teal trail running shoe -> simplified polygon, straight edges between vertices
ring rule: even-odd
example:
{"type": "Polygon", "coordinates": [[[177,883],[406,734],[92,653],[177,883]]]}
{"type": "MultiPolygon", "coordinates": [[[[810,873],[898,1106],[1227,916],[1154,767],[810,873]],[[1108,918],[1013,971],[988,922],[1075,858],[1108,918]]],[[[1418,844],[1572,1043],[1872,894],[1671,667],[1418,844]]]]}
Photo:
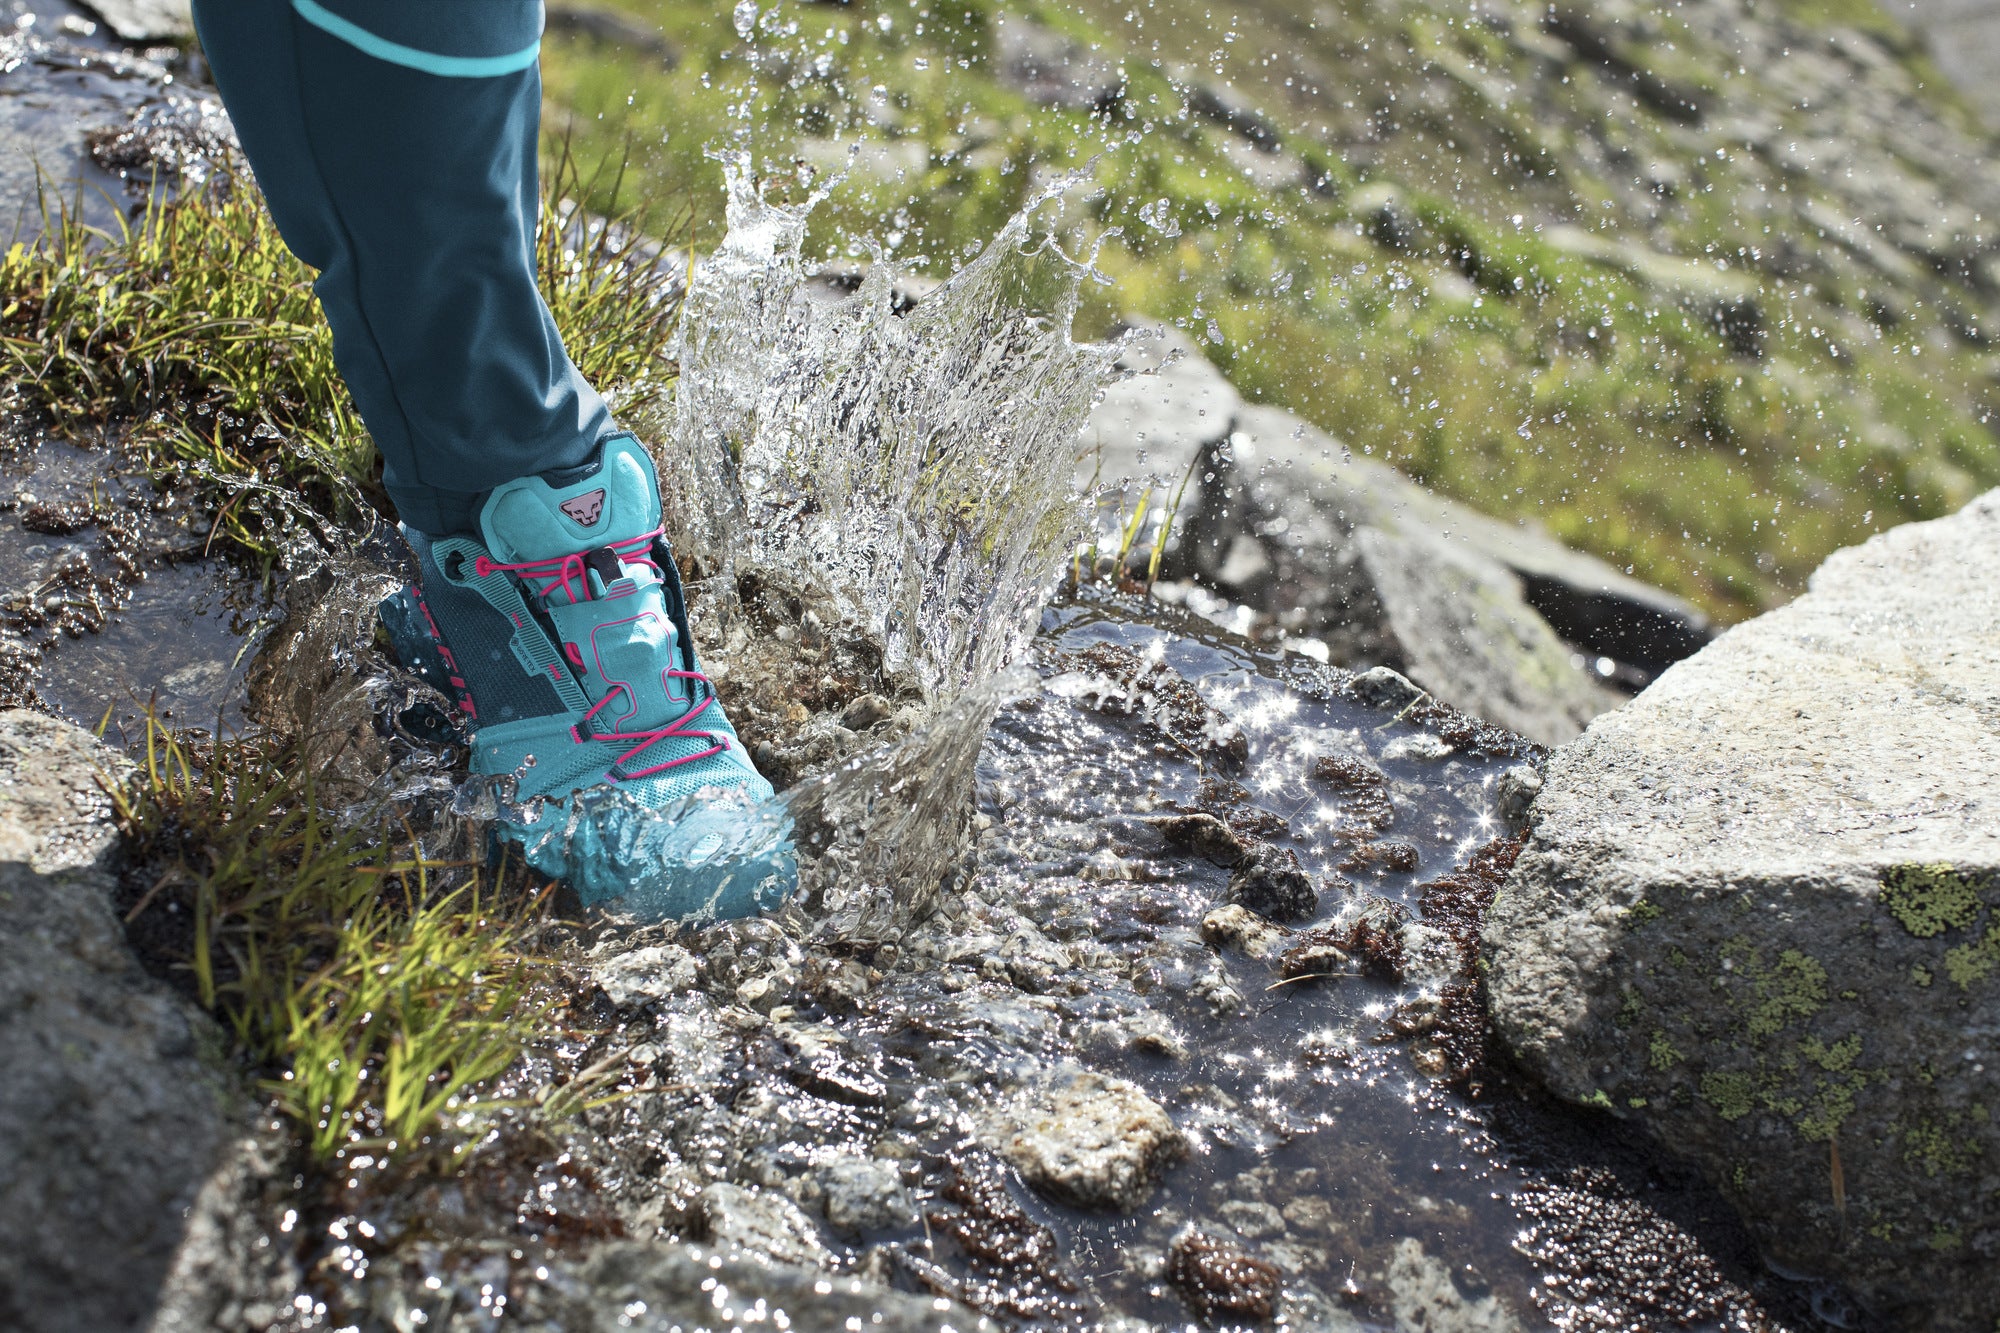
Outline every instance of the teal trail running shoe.
{"type": "Polygon", "coordinates": [[[531,812],[499,822],[501,836],[520,845],[535,869],[569,879],[587,903],[612,898],[649,917],[718,919],[751,914],[780,904],[797,881],[787,822],[772,801],[773,788],[753,767],[697,659],[679,575],[661,533],[661,504],[652,462],[636,438],[621,433],[607,438],[596,463],[524,479],[494,489],[480,512],[481,539],[407,534],[421,562],[420,583],[386,598],[379,612],[404,664],[455,699],[470,723],[473,773],[516,778],[516,800],[531,812]]]}

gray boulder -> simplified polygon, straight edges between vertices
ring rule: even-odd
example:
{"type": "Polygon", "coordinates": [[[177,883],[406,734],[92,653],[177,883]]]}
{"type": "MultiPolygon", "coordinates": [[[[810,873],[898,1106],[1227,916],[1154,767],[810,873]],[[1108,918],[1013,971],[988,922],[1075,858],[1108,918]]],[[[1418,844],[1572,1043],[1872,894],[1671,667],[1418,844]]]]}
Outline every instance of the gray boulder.
{"type": "Polygon", "coordinates": [[[107,796],[96,779],[121,768],[117,758],[77,728],[32,712],[0,712],[0,1070],[0,1303],[0,1326],[12,1330],[117,1330],[146,1326],[176,1265],[191,1209],[230,1143],[231,1090],[208,1052],[220,1050],[221,1035],[206,1016],[146,976],[130,953],[111,905],[112,879],[105,866],[114,842],[107,796]]]}
{"type": "Polygon", "coordinates": [[[1274,617],[1286,633],[1324,641],[1334,662],[1361,669],[1384,665],[1409,676],[1441,700],[1548,744],[1571,740],[1592,717],[1622,700],[1586,659],[1623,664],[1640,680],[1699,649],[1711,632],[1700,611],[1524,524],[1496,520],[1444,499],[1284,410],[1246,404],[1184,334],[1154,326],[1135,339],[1124,360],[1133,377],[1112,385],[1081,436],[1077,480],[1096,488],[1102,525],[1111,528],[1145,498],[1156,517],[1143,524],[1135,549],[1143,558],[1160,539],[1158,515],[1174,510],[1164,569],[1172,577],[1192,577],[1274,617]]]}
{"type": "Polygon", "coordinates": [[[1556,756],[1531,812],[1531,839],[1484,927],[1490,1005],[1499,1032],[1518,1057],[1559,1093],[1647,1126],[1667,1148],[1696,1162],[1741,1212],[1773,1261],[1848,1284],[1874,1307],[1874,1327],[1989,1330],[2000,1303],[2000,794],[2000,491],[1947,519],[1900,528],[1832,556],[1797,602],[1727,633],[1556,756]]]}
{"type": "Polygon", "coordinates": [[[118,39],[134,43],[157,42],[167,43],[187,41],[194,37],[194,28],[190,0],[83,0],[85,7],[97,15],[118,39]]]}
{"type": "Polygon", "coordinates": [[[1987,0],[1892,0],[1887,6],[1921,41],[1938,66],[1984,114],[1989,125],[2000,125],[2000,11],[1987,0]]]}

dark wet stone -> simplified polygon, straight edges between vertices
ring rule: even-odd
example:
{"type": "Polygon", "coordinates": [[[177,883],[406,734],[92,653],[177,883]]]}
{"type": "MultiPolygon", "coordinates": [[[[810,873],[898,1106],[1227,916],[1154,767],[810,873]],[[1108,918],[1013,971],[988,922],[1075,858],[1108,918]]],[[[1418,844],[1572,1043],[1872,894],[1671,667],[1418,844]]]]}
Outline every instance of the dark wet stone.
{"type": "Polygon", "coordinates": [[[1516,765],[1506,770],[1496,782],[1495,793],[1496,813],[1512,828],[1519,829],[1526,823],[1530,807],[1542,790],[1543,780],[1539,771],[1530,765],[1516,765]]]}
{"type": "Polygon", "coordinates": [[[1265,958],[1282,949],[1291,932],[1267,920],[1239,904],[1229,903],[1208,912],[1202,920],[1202,937],[1217,949],[1233,949],[1254,958],[1265,958]]]}
{"type": "Polygon", "coordinates": [[[1282,1278],[1277,1266],[1193,1230],[1176,1237],[1169,1250],[1164,1276],[1199,1317],[1205,1320],[1225,1321],[1234,1319],[1269,1320],[1274,1316],[1282,1278]]]}
{"type": "Polygon", "coordinates": [[[1279,922],[1307,920],[1318,911],[1319,892],[1291,849],[1260,847],[1237,872],[1228,885],[1228,900],[1260,916],[1279,922]]]}
{"type": "Polygon", "coordinates": [[[1199,812],[1149,820],[1170,846],[1190,852],[1224,868],[1236,868],[1250,853],[1250,846],[1227,824],[1213,815],[1199,812]]]}
{"type": "Polygon", "coordinates": [[[842,725],[855,732],[864,731],[889,717],[893,709],[891,702],[879,694],[870,693],[862,696],[849,705],[841,716],[842,725]]]}
{"type": "Polygon", "coordinates": [[[1280,954],[1278,968],[1281,975],[1287,979],[1307,979],[1330,980],[1359,975],[1350,955],[1329,937],[1316,933],[1304,938],[1280,954]]]}
{"type": "Polygon", "coordinates": [[[1376,667],[1358,674],[1353,680],[1352,688],[1356,698],[1369,705],[1384,708],[1400,708],[1416,702],[1425,696],[1425,691],[1403,675],[1387,667],[1376,667]]]}
{"type": "Polygon", "coordinates": [[[20,525],[29,532],[44,535],[69,536],[88,528],[95,520],[94,507],[86,503],[55,504],[37,503],[26,507],[20,513],[20,525]]]}
{"type": "Polygon", "coordinates": [[[1406,842],[1368,842],[1355,847],[1341,863],[1339,868],[1344,871],[1378,870],[1396,873],[1409,873],[1419,869],[1420,853],[1414,845],[1406,842]]]}
{"type": "Polygon", "coordinates": [[[1364,974],[1390,982],[1402,982],[1409,968],[1403,930],[1409,912],[1392,899],[1370,898],[1347,917],[1304,935],[1278,959],[1280,973],[1289,977],[1338,970],[1342,958],[1355,960],[1364,974]]]}
{"type": "Polygon", "coordinates": [[[212,98],[170,94],[163,102],[143,107],[126,122],[91,131],[85,142],[92,160],[105,170],[143,186],[156,171],[162,178],[180,177],[196,183],[205,180],[211,173],[240,163],[240,146],[225,110],[212,98]]]}

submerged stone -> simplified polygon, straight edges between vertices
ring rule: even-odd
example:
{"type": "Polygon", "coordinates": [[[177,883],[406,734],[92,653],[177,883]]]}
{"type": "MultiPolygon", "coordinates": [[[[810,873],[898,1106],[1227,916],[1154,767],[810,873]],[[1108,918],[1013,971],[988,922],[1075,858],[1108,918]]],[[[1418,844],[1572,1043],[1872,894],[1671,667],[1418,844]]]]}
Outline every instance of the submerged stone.
{"type": "Polygon", "coordinates": [[[1219,949],[1233,949],[1252,958],[1267,958],[1282,950],[1292,932],[1265,919],[1240,904],[1229,903],[1210,911],[1202,920],[1202,937],[1219,949]]]}
{"type": "Polygon", "coordinates": [[[1070,1068],[1026,1089],[996,1127],[996,1147],[1036,1190],[1071,1206],[1131,1211],[1149,1196],[1163,1168],[1186,1153],[1187,1140],[1165,1111],[1135,1083],[1089,1070],[1070,1068]]]}
{"type": "Polygon", "coordinates": [[[851,1234],[899,1229],[917,1224],[917,1210],[904,1185],[901,1172],[894,1163],[871,1158],[842,1155],[818,1169],[815,1176],[821,1190],[823,1207],[828,1223],[838,1231],[851,1234]]]}
{"type": "Polygon", "coordinates": [[[1238,866],[1250,851],[1241,837],[1222,820],[1211,814],[1199,812],[1191,814],[1171,816],[1152,821],[1168,845],[1184,849],[1218,866],[1232,868],[1238,866]]]}
{"type": "Polygon", "coordinates": [[[1281,1285],[1281,1274],[1274,1265],[1194,1230],[1176,1237],[1167,1256],[1166,1277],[1197,1315],[1206,1320],[1246,1319],[1266,1321],[1275,1313],[1281,1285]]]}
{"type": "Polygon", "coordinates": [[[1407,1237],[1396,1243],[1390,1263],[1382,1278],[1389,1291],[1397,1328],[1412,1333],[1522,1333],[1522,1323],[1503,1303],[1493,1296],[1468,1297],[1458,1286],[1448,1265],[1427,1251],[1419,1240],[1407,1237]]]}
{"type": "Polygon", "coordinates": [[[589,965],[590,976],[616,1007],[627,1008],[653,1001],[664,1001],[694,989],[699,977],[699,963],[684,949],[672,943],[622,950],[616,940],[608,947],[601,947],[589,965]]]}
{"type": "Polygon", "coordinates": [[[1555,756],[1533,808],[1531,837],[1485,923],[1487,979],[1496,1026],[1517,1055],[1559,1093],[1641,1123],[1723,1189],[1777,1263],[1847,1283],[1874,1309],[1872,1327],[1986,1330],[2000,1301],[2000,1063],[1992,1056],[2000,1026],[2000,762],[1993,721],[2000,692],[2000,491],[1948,518],[1896,529],[1831,557],[1796,603],[1733,630],[1555,756]]]}
{"type": "Polygon", "coordinates": [[[1231,879],[1228,888],[1229,901],[1264,918],[1288,922],[1308,919],[1317,912],[1320,893],[1295,854],[1288,849],[1264,847],[1256,850],[1231,879]]]}

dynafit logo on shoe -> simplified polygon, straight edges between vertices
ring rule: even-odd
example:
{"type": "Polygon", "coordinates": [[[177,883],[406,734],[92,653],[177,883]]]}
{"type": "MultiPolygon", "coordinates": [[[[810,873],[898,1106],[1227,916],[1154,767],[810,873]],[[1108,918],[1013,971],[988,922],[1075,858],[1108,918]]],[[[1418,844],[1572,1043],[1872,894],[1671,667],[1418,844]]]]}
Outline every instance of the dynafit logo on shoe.
{"type": "Polygon", "coordinates": [[[593,527],[600,520],[606,493],[602,488],[561,502],[560,507],[565,514],[582,526],[593,527]]]}

